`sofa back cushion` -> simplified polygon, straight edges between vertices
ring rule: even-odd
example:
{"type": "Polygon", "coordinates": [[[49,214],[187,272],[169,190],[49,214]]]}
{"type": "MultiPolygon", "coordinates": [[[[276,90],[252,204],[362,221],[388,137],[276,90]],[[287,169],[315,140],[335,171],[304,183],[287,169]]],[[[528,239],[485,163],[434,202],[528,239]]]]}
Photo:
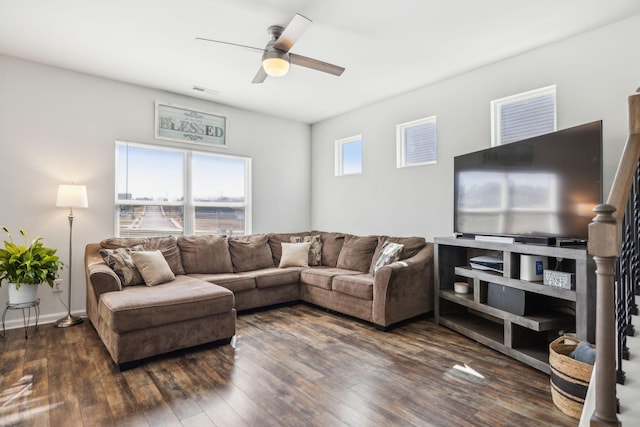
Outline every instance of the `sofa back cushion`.
{"type": "Polygon", "coordinates": [[[232,263],[235,272],[241,272],[257,270],[274,266],[271,249],[268,243],[268,236],[263,234],[255,235],[232,237],[228,238],[229,249],[232,263]]]}
{"type": "Polygon", "coordinates": [[[336,267],[338,259],[340,253],[347,235],[343,233],[324,232],[318,231],[312,231],[310,235],[320,235],[322,247],[321,257],[323,266],[336,267]]]}
{"type": "Polygon", "coordinates": [[[145,244],[143,245],[147,251],[160,250],[169,265],[170,268],[174,275],[185,274],[181,259],[179,248],[177,244],[177,238],[174,236],[170,236],[166,237],[157,237],[149,238],[145,244]]]}
{"type": "Polygon", "coordinates": [[[362,237],[350,235],[346,236],[338,258],[336,266],[340,268],[359,271],[365,273],[369,272],[373,257],[378,241],[378,236],[366,236],[362,237]]]}
{"type": "Polygon", "coordinates": [[[376,262],[385,242],[389,242],[402,244],[403,248],[400,252],[398,260],[400,261],[415,256],[420,250],[426,246],[426,240],[422,237],[399,237],[379,236],[377,246],[373,255],[369,272],[373,274],[376,262]]]}
{"type": "Polygon", "coordinates": [[[200,273],[204,274],[233,273],[233,265],[232,265],[228,242],[226,236],[219,236],[208,235],[204,236],[180,236],[177,241],[181,256],[182,264],[186,274],[200,273]]]}

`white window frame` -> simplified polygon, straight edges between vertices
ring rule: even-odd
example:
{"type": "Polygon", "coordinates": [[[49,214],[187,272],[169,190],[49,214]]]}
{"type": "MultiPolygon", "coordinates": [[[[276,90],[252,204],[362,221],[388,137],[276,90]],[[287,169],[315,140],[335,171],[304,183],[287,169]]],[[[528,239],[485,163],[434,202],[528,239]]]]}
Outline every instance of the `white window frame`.
{"type": "Polygon", "coordinates": [[[491,101],[491,145],[493,146],[502,145],[501,124],[502,117],[501,116],[502,107],[509,104],[516,103],[537,98],[542,96],[553,95],[554,101],[554,131],[557,130],[557,109],[556,86],[555,84],[544,87],[497,99],[491,101]]]}
{"type": "Polygon", "coordinates": [[[335,141],[335,176],[358,175],[362,174],[363,168],[362,155],[361,151],[361,157],[360,172],[346,173],[344,171],[344,165],[343,150],[344,146],[350,143],[357,142],[359,141],[361,144],[361,150],[363,145],[362,136],[360,135],[356,135],[341,139],[335,141]]]}
{"type": "Polygon", "coordinates": [[[433,116],[427,117],[403,123],[396,125],[396,164],[397,168],[420,166],[432,164],[437,164],[437,115],[433,116]],[[424,125],[433,123],[436,127],[436,135],[434,143],[436,155],[434,160],[430,160],[425,162],[411,163],[406,163],[406,130],[415,127],[424,125]]]}
{"type": "Polygon", "coordinates": [[[183,231],[182,235],[187,236],[195,235],[195,213],[196,207],[217,207],[244,208],[244,235],[252,234],[252,205],[251,182],[252,159],[248,157],[226,154],[200,148],[193,149],[170,144],[152,144],[140,143],[123,140],[115,140],[115,166],[114,197],[115,209],[114,222],[115,236],[120,238],[119,221],[119,205],[125,205],[182,206],[184,218],[183,231]],[[154,150],[176,151],[184,153],[183,162],[183,187],[184,201],[132,200],[118,200],[118,166],[117,149],[118,145],[129,145],[154,150]],[[236,202],[194,202],[192,191],[192,157],[194,153],[238,159],[245,161],[244,180],[244,203],[236,202]]]}

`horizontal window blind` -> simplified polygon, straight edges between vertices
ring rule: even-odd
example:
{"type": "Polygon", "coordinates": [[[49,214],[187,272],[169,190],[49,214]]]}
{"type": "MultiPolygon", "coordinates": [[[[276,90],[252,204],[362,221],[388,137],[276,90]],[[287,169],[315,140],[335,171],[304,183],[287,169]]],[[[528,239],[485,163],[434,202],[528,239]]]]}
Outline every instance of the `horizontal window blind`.
{"type": "Polygon", "coordinates": [[[405,128],[405,165],[411,165],[432,162],[436,161],[436,123],[432,122],[412,127],[405,128]]]}
{"type": "Polygon", "coordinates": [[[500,123],[501,139],[502,144],[508,143],[548,133],[555,131],[555,94],[547,94],[538,97],[502,105],[500,113],[501,117],[500,123]]]}

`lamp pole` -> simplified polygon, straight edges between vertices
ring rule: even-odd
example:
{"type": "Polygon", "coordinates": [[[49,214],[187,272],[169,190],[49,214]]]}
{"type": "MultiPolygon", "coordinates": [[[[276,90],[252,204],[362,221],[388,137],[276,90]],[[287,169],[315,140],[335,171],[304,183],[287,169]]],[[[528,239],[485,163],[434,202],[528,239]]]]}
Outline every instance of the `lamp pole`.
{"type": "Polygon", "coordinates": [[[71,301],[72,285],[73,263],[72,238],[74,214],[73,213],[73,207],[85,208],[88,207],[86,188],[84,185],[60,185],[58,189],[57,203],[55,204],[59,207],[69,207],[68,219],[69,225],[69,257],[68,261],[69,271],[69,277],[67,315],[56,322],[56,327],[67,327],[82,323],[83,319],[79,317],[71,315],[71,301]]]}

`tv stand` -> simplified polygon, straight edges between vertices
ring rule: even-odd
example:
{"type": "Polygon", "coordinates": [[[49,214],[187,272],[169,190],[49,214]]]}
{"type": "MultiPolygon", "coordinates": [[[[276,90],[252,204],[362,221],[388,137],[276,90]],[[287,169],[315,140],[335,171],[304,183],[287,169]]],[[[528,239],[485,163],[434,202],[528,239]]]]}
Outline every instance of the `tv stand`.
{"type": "Polygon", "coordinates": [[[550,372],[548,361],[548,344],[561,333],[575,332],[577,338],[595,343],[595,264],[584,247],[567,247],[545,246],[517,243],[510,244],[451,237],[435,238],[435,323],[449,328],[546,373],[550,372]],[[575,279],[575,289],[566,289],[520,279],[520,259],[522,255],[534,255],[548,257],[552,269],[573,273],[575,279]],[[537,302],[538,310],[519,315],[488,305],[489,283],[524,292],[525,302],[537,302]],[[503,273],[469,268],[469,260],[473,257],[484,255],[501,255],[503,262],[503,273]],[[454,293],[454,282],[467,282],[471,291],[467,294],[454,293]],[[562,260],[559,267],[555,267],[556,260],[562,260]]]}

